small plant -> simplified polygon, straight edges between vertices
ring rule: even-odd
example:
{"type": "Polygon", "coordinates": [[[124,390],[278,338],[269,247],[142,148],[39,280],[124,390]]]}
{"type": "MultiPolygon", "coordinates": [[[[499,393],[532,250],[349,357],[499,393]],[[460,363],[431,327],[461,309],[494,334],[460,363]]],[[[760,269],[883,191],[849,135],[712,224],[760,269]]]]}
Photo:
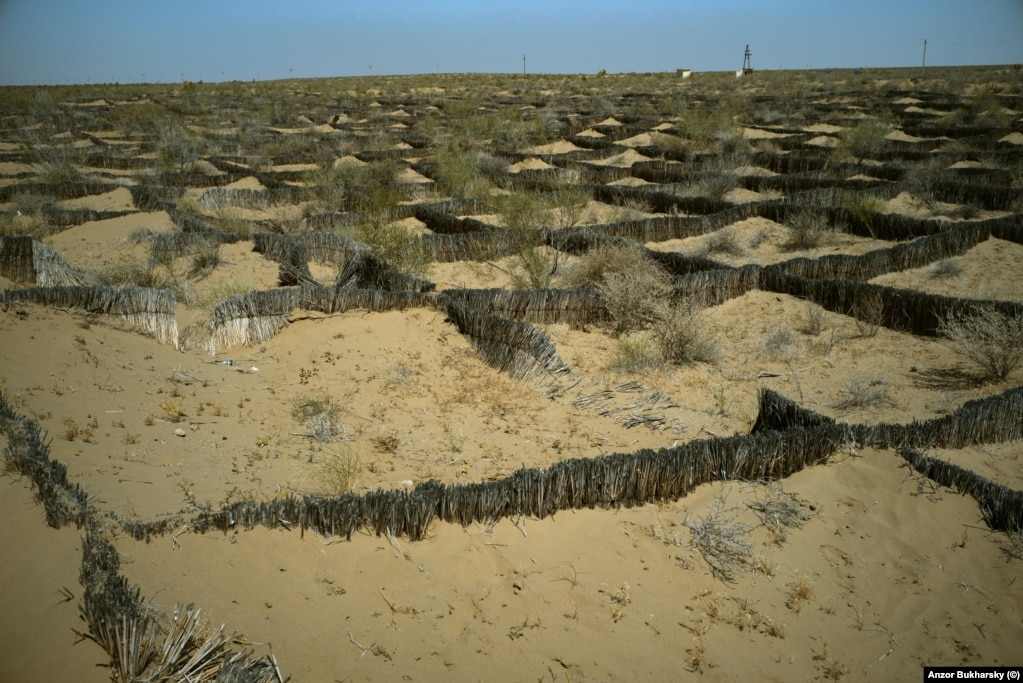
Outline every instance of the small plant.
{"type": "Polygon", "coordinates": [[[308,428],[308,436],[322,443],[334,441],[338,436],[344,434],[345,428],[340,418],[341,408],[328,397],[321,398],[299,397],[292,406],[292,415],[294,419],[308,428]]]}
{"type": "Polygon", "coordinates": [[[759,517],[761,522],[772,535],[775,542],[780,545],[786,541],[788,529],[795,527],[801,527],[809,518],[799,501],[792,496],[784,493],[779,485],[772,485],[765,487],[767,496],[746,504],[759,517]]]}
{"type": "Polygon", "coordinates": [[[652,262],[648,266],[627,271],[613,271],[605,274],[601,283],[598,287],[610,315],[616,334],[623,334],[640,330],[657,320],[660,313],[658,309],[660,300],[670,292],[671,284],[668,274],[652,262]]]}
{"type": "Polygon", "coordinates": [[[949,313],[939,324],[938,333],[950,341],[954,352],[976,365],[980,372],[980,378],[985,381],[994,382],[1005,380],[1015,369],[1023,358],[1023,317],[1011,317],[997,311],[993,306],[983,306],[970,313],[949,313]]]}
{"type": "Polygon", "coordinates": [[[959,277],[964,273],[963,268],[949,258],[936,263],[930,270],[928,274],[931,279],[942,280],[959,277]]]}
{"type": "Polygon", "coordinates": [[[211,246],[203,249],[192,256],[191,262],[187,272],[187,276],[196,280],[200,280],[206,277],[219,265],[223,262],[220,256],[219,249],[215,246],[211,246]]]}
{"type": "Polygon", "coordinates": [[[735,232],[730,228],[724,228],[711,234],[705,243],[703,248],[700,253],[704,256],[722,254],[739,257],[745,255],[747,251],[740,242],[735,232]]]}
{"type": "Polygon", "coordinates": [[[761,344],[760,349],[760,354],[766,358],[778,360],[787,358],[793,355],[796,348],[796,338],[792,330],[787,327],[782,327],[774,330],[768,334],[761,344]]]}
{"type": "Polygon", "coordinates": [[[673,364],[683,364],[699,362],[715,365],[719,364],[722,358],[721,347],[716,338],[707,332],[702,310],[690,302],[686,302],[676,305],[660,302],[655,308],[656,317],[652,327],[652,333],[664,360],[673,364]]]}
{"type": "Polygon", "coordinates": [[[362,464],[357,454],[351,448],[343,447],[334,452],[328,452],[323,455],[316,467],[315,476],[320,487],[327,495],[342,495],[352,491],[356,485],[362,472],[362,464]]]}
{"type": "Polygon", "coordinates": [[[170,421],[176,423],[181,422],[186,415],[184,408],[184,399],[180,398],[173,401],[168,400],[159,404],[159,406],[170,421]]]}
{"type": "Polygon", "coordinates": [[[82,432],[80,427],[74,419],[68,417],[63,420],[64,429],[62,435],[65,440],[70,442],[74,441],[80,436],[82,432]]]}
{"type": "Polygon", "coordinates": [[[828,223],[827,217],[822,211],[804,208],[794,212],[790,215],[786,215],[784,223],[790,230],[789,238],[781,246],[782,250],[793,251],[799,251],[819,248],[831,244],[839,230],[828,223]]]}
{"type": "Polygon", "coordinates": [[[807,334],[813,336],[819,336],[823,329],[824,309],[820,306],[810,301],[806,302],[805,324],[803,330],[807,334]]]}
{"type": "Polygon", "coordinates": [[[659,365],[661,361],[661,355],[650,338],[646,333],[637,333],[629,335],[622,335],[617,338],[613,352],[610,369],[625,372],[635,372],[659,365]]]}
{"type": "Polygon", "coordinates": [[[715,576],[725,581],[735,581],[742,567],[748,564],[752,556],[753,545],[746,539],[749,529],[744,525],[736,523],[737,516],[736,507],[725,508],[725,494],[719,494],[713,507],[707,515],[698,521],[687,523],[692,533],[691,543],[705,558],[715,576]]]}
{"type": "Polygon", "coordinates": [[[785,603],[788,608],[797,613],[801,611],[803,603],[811,599],[814,594],[814,584],[809,578],[804,575],[795,582],[789,585],[789,589],[785,603]]]}
{"type": "Polygon", "coordinates": [[[893,402],[883,379],[878,378],[868,382],[860,378],[848,378],[840,395],[840,399],[832,406],[839,410],[846,410],[854,408],[877,408],[891,406],[893,402]]]}

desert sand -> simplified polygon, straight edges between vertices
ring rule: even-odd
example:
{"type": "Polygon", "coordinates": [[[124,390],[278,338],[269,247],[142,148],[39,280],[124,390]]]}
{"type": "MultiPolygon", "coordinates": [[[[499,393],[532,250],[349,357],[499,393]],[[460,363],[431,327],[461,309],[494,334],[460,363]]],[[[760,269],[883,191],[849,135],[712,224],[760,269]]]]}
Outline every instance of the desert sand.
{"type": "MultiPolygon", "coordinates": [[[[702,485],[683,498],[635,507],[565,510],[545,519],[522,517],[464,527],[435,521],[421,541],[363,530],[349,540],[282,525],[196,533],[187,524],[144,542],[115,531],[121,574],[161,611],[194,603],[210,625],[235,633],[234,648],[272,658],[291,681],[456,681],[821,680],[919,680],[924,664],[1023,664],[1023,568],[1014,536],[988,528],[976,501],[919,475],[896,452],[840,443],[831,459],[777,482],[725,481],[702,485]],[[692,542],[695,525],[723,519],[748,546],[748,559],[725,577],[692,542]],[[792,523],[783,526],[762,513],[766,502],[785,505],[792,523]]],[[[202,344],[212,303],[225,292],[276,288],[279,268],[244,239],[218,248],[222,260],[205,279],[187,279],[188,258],[171,263],[188,296],[176,309],[181,348],[159,343],[117,317],[33,304],[14,303],[0,310],[0,390],[16,412],[39,422],[49,435],[50,458],[67,465],[69,481],[86,489],[95,509],[129,520],[152,521],[243,502],[330,493],[321,466],[333,455],[353,455],[361,463],[354,493],[412,488],[431,479],[450,484],[497,481],[521,469],[748,433],[757,418],[759,389],[771,389],[814,411],[849,424],[912,423],[949,414],[969,400],[991,397],[1019,385],[1023,370],[990,384],[925,381],[963,364],[945,340],[884,328],[867,336],[852,316],[826,310],[821,334],[808,334],[806,301],[756,289],[706,310],[706,326],[723,347],[721,364],[666,365],[633,373],[613,369],[615,338],[599,326],[541,325],[572,372],[551,382],[522,382],[486,364],[468,339],[435,307],[328,314],[296,309],[271,339],[210,353],[202,344]],[[295,408],[314,399],[335,405],[339,431],[329,440],[314,439],[295,408]],[[887,399],[881,404],[842,407],[843,393],[853,381],[883,384],[887,399]],[[764,345],[782,327],[793,335],[782,351],[764,345]],[[625,426],[637,413],[657,420],[625,426]]],[[[82,530],[49,528],[28,477],[10,471],[0,481],[4,562],[0,564],[0,681],[107,681],[109,660],[78,613],[82,530]]],[[[75,268],[88,272],[148,259],[148,245],[131,238],[139,229],[158,234],[179,230],[169,213],[138,208],[126,186],[59,202],[62,208],[129,212],[122,216],[85,221],[40,238],[75,268]]],[[[936,279],[928,266],[880,275],[872,283],[941,295],[1022,303],[1023,245],[990,237],[951,261],[962,272],[954,279],[936,279]]],[[[797,256],[860,255],[895,243],[846,233],[820,249],[785,251],[788,226],[757,216],[726,226],[746,248],[741,255],[713,255],[726,267],[775,264],[797,256]]],[[[1016,490],[1023,490],[1023,442],[929,452],[1016,490]]],[[[441,289],[510,286],[503,262],[431,263],[425,276],[441,289]]],[[[646,160],[648,135],[637,128],[633,137],[583,163],[627,169],[646,160]]],[[[567,138],[527,148],[506,173],[550,168],[551,156],[582,150],[567,138]]],[[[893,193],[882,210],[895,215],[940,217],[942,208],[893,193]]],[[[808,120],[806,148],[826,154],[843,126],[808,120]]],[[[652,251],[700,254],[709,235],[646,243],[652,251]]],[[[619,208],[591,201],[581,224],[611,221],[619,208]]],[[[593,136],[592,126],[621,127],[621,120],[595,115],[578,121],[578,136],[593,136]]],[[[314,118],[307,128],[275,127],[289,138],[337,131],[314,118]]],[[[298,209],[270,206],[245,219],[293,219],[298,209]]],[[[24,182],[13,165],[0,167],[3,186],[24,182]]],[[[364,119],[361,112],[334,110],[335,124],[364,119]]],[[[249,176],[231,186],[262,193],[264,186],[249,176]]],[[[1008,211],[976,212],[973,221],[1021,214],[1008,211]]],[[[336,272],[313,263],[313,275],[328,283],[336,272]]],[[[431,182],[409,165],[403,183],[431,182]]],[[[746,131],[751,141],[785,139],[779,135],[746,131]]],[[[897,131],[887,139],[895,144],[919,139],[897,131]]],[[[774,176],[750,162],[744,175],[774,176]]],[[[32,285],[2,277],[5,291],[32,285]]],[[[413,124],[404,110],[384,115],[413,124]]],[[[761,200],[752,192],[736,204],[761,200]]]]}

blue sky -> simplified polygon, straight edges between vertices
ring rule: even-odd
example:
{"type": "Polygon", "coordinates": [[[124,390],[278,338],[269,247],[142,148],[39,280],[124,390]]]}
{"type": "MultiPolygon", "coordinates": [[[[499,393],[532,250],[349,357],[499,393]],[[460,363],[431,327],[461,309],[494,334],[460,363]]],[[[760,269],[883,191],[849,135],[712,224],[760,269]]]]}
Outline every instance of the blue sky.
{"type": "Polygon", "coordinates": [[[745,45],[749,43],[755,68],[919,66],[927,39],[927,65],[1023,64],[1023,0],[689,0],[586,0],[447,1],[413,0],[296,0],[292,2],[217,0],[0,0],[0,84],[73,83],[202,80],[210,81],[445,72],[522,72],[524,55],[530,73],[568,73],[672,71],[682,66],[705,72],[740,69],[745,45]]]}

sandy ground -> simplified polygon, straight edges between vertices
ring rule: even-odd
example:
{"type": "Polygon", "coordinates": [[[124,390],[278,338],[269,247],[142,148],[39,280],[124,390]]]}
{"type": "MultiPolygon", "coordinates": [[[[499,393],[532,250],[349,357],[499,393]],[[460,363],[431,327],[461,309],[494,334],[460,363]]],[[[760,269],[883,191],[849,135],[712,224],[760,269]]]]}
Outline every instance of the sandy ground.
{"type": "MultiPolygon", "coordinates": [[[[919,680],[923,664],[1019,664],[1023,637],[1022,563],[1007,554],[1007,536],[986,529],[976,503],[915,475],[894,452],[844,447],[830,462],[773,485],[745,482],[705,485],[683,500],[633,509],[564,511],[549,519],[512,519],[468,529],[436,522],[422,542],[358,533],[350,542],[282,528],[196,534],[186,528],[147,543],[117,538],[123,574],[160,608],[195,602],[211,623],[238,633],[238,646],[274,655],[292,681],[523,681],[750,680],[919,680]],[[727,519],[750,545],[748,558],[731,581],[721,579],[691,542],[693,524],[710,519],[727,519]],[[800,524],[781,528],[755,513],[765,499],[793,502],[800,524]]],[[[961,362],[943,342],[885,330],[865,337],[852,318],[826,312],[821,334],[809,334],[806,303],[783,295],[753,292],[706,311],[706,325],[723,346],[723,363],[623,374],[609,370],[615,340],[599,329],[544,328],[573,372],[558,392],[517,382],[485,365],[440,311],[430,309],[326,316],[297,310],[280,334],[263,344],[222,353],[234,366],[219,365],[197,345],[177,352],[114,320],[26,304],[0,311],[0,388],[16,408],[48,429],[51,452],[104,511],[149,520],[202,506],[326,491],[322,465],[334,455],[352,453],[361,463],[356,492],[409,487],[429,479],[464,483],[504,478],[519,468],[747,432],[756,417],[757,390],[768,387],[835,419],[869,423],[925,420],[1016,385],[951,386],[926,379],[961,362]],[[341,430],[332,444],[313,440],[295,410],[311,400],[335,405],[341,430]],[[656,391],[671,399],[657,408],[664,428],[624,427],[623,420],[656,391]],[[838,408],[853,382],[878,383],[887,400],[874,406],[838,408]]],[[[49,529],[25,479],[10,475],[0,479],[5,560],[0,566],[0,681],[108,681],[105,654],[77,636],[81,531],[49,529]]],[[[990,239],[954,260],[962,274],[938,280],[926,269],[885,275],[875,282],[936,293],[1022,301],[1019,245],[990,239]]],[[[167,213],[141,213],[79,225],[45,239],[77,268],[98,269],[146,256],[146,247],[128,239],[135,229],[174,230],[167,213]]],[[[278,270],[243,241],[220,249],[224,262],[205,280],[188,283],[178,325],[199,331],[217,297],[229,290],[272,287],[278,270]]],[[[1023,488],[1023,443],[935,453],[1016,489],[1023,488]]],[[[780,251],[788,228],[757,217],[731,226],[747,252],[718,258],[733,264],[777,262],[796,255],[780,251]]],[[[500,285],[498,270],[482,264],[434,264],[427,276],[441,287],[500,285]]],[[[891,244],[842,235],[826,247],[797,255],[858,254],[891,244]]],[[[119,190],[68,204],[104,210],[132,208],[129,193],[119,190]]],[[[646,246],[695,254],[709,237],[646,246]]],[[[618,149],[599,164],[627,166],[644,157],[618,149]]],[[[530,151],[555,155],[575,148],[564,140],[530,151]]],[[[831,134],[836,127],[818,123],[806,130],[831,134]]],[[[512,170],[544,167],[532,159],[512,170]]],[[[621,125],[613,117],[590,125],[621,125]]],[[[608,208],[591,203],[592,217],[608,208]]]]}

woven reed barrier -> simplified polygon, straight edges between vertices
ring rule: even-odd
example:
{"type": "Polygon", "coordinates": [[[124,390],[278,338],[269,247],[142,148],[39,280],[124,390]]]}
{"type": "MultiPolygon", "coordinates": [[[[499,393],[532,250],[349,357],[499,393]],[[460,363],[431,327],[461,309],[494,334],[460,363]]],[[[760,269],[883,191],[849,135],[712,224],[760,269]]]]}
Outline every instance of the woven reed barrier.
{"type": "Polygon", "coordinates": [[[825,462],[839,445],[840,427],[823,427],[811,430],[778,432],[695,441],[672,448],[563,461],[547,469],[522,469],[503,480],[471,484],[447,485],[432,480],[407,491],[377,491],[363,495],[349,494],[334,498],[289,496],[265,503],[241,502],[220,511],[203,513],[192,523],[196,531],[228,530],[237,524],[247,528],[258,525],[295,527],[347,538],[363,527],[378,533],[422,539],[433,519],[468,526],[475,523],[489,523],[511,516],[526,515],[542,519],[564,509],[627,507],[682,498],[701,484],[731,479],[767,481],[785,477],[806,467],[825,462]]]}
{"type": "Polygon", "coordinates": [[[495,288],[493,289],[449,290],[443,293],[445,297],[468,307],[487,311],[495,315],[518,321],[523,321],[539,324],[566,324],[576,327],[603,323],[610,320],[609,313],[598,290],[588,289],[562,290],[558,289],[544,289],[519,291],[495,288]]]}
{"type": "Polygon", "coordinates": [[[216,232],[214,228],[207,222],[205,217],[200,214],[192,212],[180,210],[169,206],[162,207],[168,214],[174,224],[183,232],[200,232],[207,233],[216,232]]]}
{"type": "Polygon", "coordinates": [[[136,207],[140,210],[146,211],[163,210],[173,205],[174,201],[185,195],[186,188],[181,187],[172,187],[145,185],[133,185],[128,187],[136,207]]]}
{"type": "Polygon", "coordinates": [[[802,257],[788,260],[768,267],[811,279],[824,279],[866,281],[883,274],[922,267],[939,260],[964,254],[989,236],[991,230],[983,224],[962,224],[944,232],[919,238],[911,242],[897,245],[893,247],[874,250],[858,256],[846,255],[825,255],[815,259],[802,257]]]}
{"type": "Polygon", "coordinates": [[[837,280],[813,280],[785,273],[779,269],[766,267],[761,270],[760,290],[781,293],[812,301],[830,311],[855,317],[859,315],[858,302],[877,299],[881,309],[879,319],[865,321],[896,330],[924,336],[935,336],[940,322],[950,314],[972,313],[982,306],[988,306],[1009,317],[1023,316],[1023,305],[1005,301],[981,301],[948,297],[866,283],[837,280]]]}
{"type": "Polygon", "coordinates": [[[33,267],[35,271],[35,283],[41,287],[58,286],[78,286],[86,284],[88,277],[85,272],[70,265],[59,252],[41,243],[33,242],[32,249],[33,267]]]}
{"type": "Polygon", "coordinates": [[[159,232],[152,235],[148,259],[150,267],[160,263],[164,263],[177,258],[197,253],[224,244],[236,243],[240,237],[217,230],[208,230],[197,232],[159,232]]]}
{"type": "Polygon", "coordinates": [[[274,337],[287,323],[288,317],[297,306],[301,295],[298,287],[287,287],[230,296],[218,303],[215,307],[208,326],[210,331],[209,347],[211,354],[215,355],[225,349],[241,345],[262,343],[274,337]]]}
{"type": "Polygon", "coordinates": [[[1023,531],[1023,491],[1016,490],[997,483],[950,462],[938,460],[927,456],[912,448],[901,448],[898,452],[912,468],[924,476],[942,485],[974,498],[978,503],[985,522],[991,529],[1012,532],[1023,531]]]}
{"type": "MultiPolygon", "coordinates": [[[[497,259],[517,254],[522,244],[506,231],[490,229],[484,232],[470,232],[459,234],[424,234],[417,237],[419,246],[424,249],[430,260],[436,262],[483,261],[497,259]]],[[[540,245],[542,236],[538,234],[536,247],[540,245]]]]}
{"type": "Polygon", "coordinates": [[[86,209],[58,209],[50,207],[45,207],[42,213],[48,223],[55,227],[64,228],[71,226],[80,225],[87,222],[105,220],[116,218],[131,214],[137,213],[136,209],[101,211],[86,209]]]}
{"type": "Polygon", "coordinates": [[[217,187],[204,190],[199,198],[198,203],[205,208],[214,208],[230,206],[259,209],[264,209],[284,204],[292,204],[301,201],[305,188],[295,187],[257,190],[217,187]]]}
{"type": "Polygon", "coordinates": [[[470,217],[462,218],[441,211],[429,206],[414,205],[411,210],[414,217],[424,223],[428,229],[439,234],[462,234],[476,232],[495,231],[494,226],[470,217]]]}
{"type": "Polygon", "coordinates": [[[729,300],[742,296],[759,287],[761,266],[748,265],[740,268],[733,268],[698,271],[675,277],[673,283],[672,300],[690,302],[702,308],[720,305],[729,300]]]}
{"type": "Polygon", "coordinates": [[[61,200],[80,198],[86,196],[107,193],[123,186],[117,184],[86,181],[67,183],[29,182],[0,186],[0,202],[9,202],[19,195],[36,195],[61,200]]]}
{"type": "Polygon", "coordinates": [[[0,275],[16,283],[36,283],[36,272],[34,262],[33,239],[28,236],[0,236],[0,275]]]}
{"type": "Polygon", "coordinates": [[[543,331],[527,322],[509,320],[479,309],[471,308],[443,295],[439,302],[447,312],[448,318],[464,336],[468,338],[485,363],[520,380],[545,382],[570,370],[558,355],[555,345],[543,331]]]}
{"type": "MultiPolygon", "coordinates": [[[[4,395],[0,392],[0,431],[6,431],[8,442],[3,451],[5,468],[20,473],[29,479],[43,507],[47,524],[54,528],[72,525],[84,529],[79,581],[85,590],[78,610],[89,628],[86,636],[102,646],[110,658],[112,671],[144,673],[127,660],[131,658],[142,669],[147,669],[155,658],[143,662],[137,661],[139,641],[151,637],[158,650],[160,636],[172,644],[172,633],[179,635],[173,642],[176,655],[161,660],[166,676],[159,680],[200,680],[242,683],[272,683],[280,680],[276,663],[270,656],[254,660],[248,652],[230,652],[231,637],[222,635],[222,629],[209,637],[194,632],[200,626],[199,611],[192,607],[176,610],[173,616],[159,614],[152,604],[142,599],[140,590],[119,573],[120,557],[111,540],[110,531],[103,519],[108,517],[89,505],[88,494],[81,486],[68,482],[66,465],[50,459],[45,431],[34,421],[16,414],[4,395]],[[174,624],[187,621],[192,630],[175,628],[174,624]]],[[[162,520],[150,526],[162,534],[177,528],[162,520]]]]}
{"type": "Polygon", "coordinates": [[[178,345],[178,333],[175,312],[176,296],[173,290],[135,287],[83,286],[57,286],[53,287],[39,287],[3,291],[3,301],[5,306],[21,302],[78,310],[105,315],[115,315],[155,337],[159,343],[178,345]]]}
{"type": "Polygon", "coordinates": [[[296,302],[297,308],[332,314],[358,309],[376,312],[432,307],[436,305],[437,294],[410,290],[400,291],[386,291],[378,289],[358,289],[343,287],[327,287],[307,284],[300,287],[296,302]]]}
{"type": "Polygon", "coordinates": [[[928,183],[928,188],[939,200],[951,203],[962,204],[968,204],[990,210],[1001,210],[1014,211],[1023,197],[1023,189],[1008,187],[1002,187],[991,184],[979,184],[967,183],[959,179],[950,181],[933,180],[928,183]]]}

